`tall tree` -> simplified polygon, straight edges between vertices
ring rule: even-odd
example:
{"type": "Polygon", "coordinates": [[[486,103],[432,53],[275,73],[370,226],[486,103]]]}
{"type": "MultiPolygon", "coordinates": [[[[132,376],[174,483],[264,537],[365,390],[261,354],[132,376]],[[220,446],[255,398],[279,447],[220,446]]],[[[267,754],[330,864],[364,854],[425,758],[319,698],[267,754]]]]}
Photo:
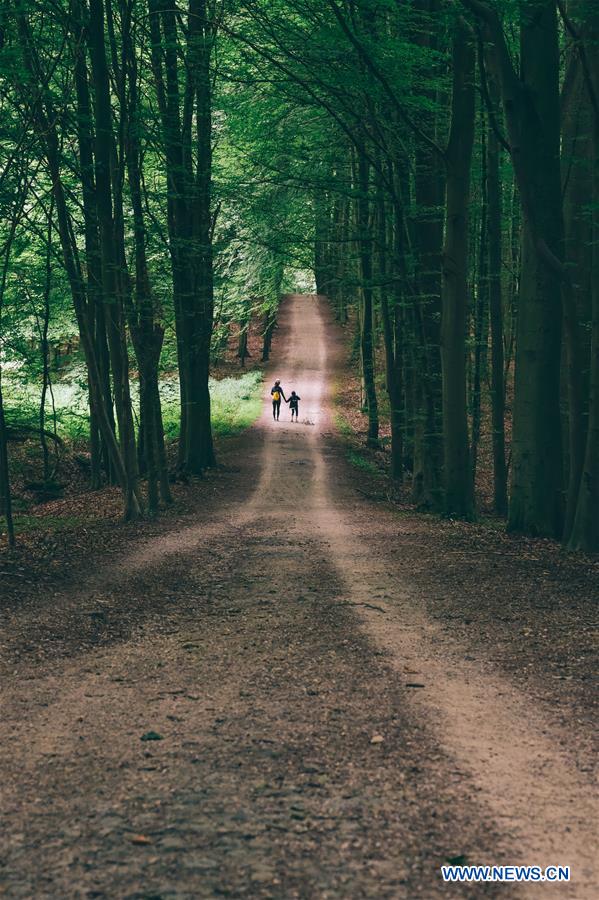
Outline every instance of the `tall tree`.
{"type": "Polygon", "coordinates": [[[86,361],[92,404],[98,415],[98,425],[109,452],[111,461],[124,496],[124,513],[126,518],[134,518],[139,515],[140,507],[128,468],[125,464],[115,436],[102,387],[102,380],[91,325],[91,313],[70,211],[62,178],[60,146],[57,130],[58,119],[48,87],[49,80],[43,69],[27,16],[20,12],[16,18],[18,45],[27,79],[23,89],[24,99],[29,109],[32,125],[44,156],[52,186],[57,220],[57,228],[61,246],[65,271],[67,276],[86,361]]]}
{"type": "Polygon", "coordinates": [[[473,499],[466,404],[466,316],[468,304],[468,209],[470,189],[470,170],[474,136],[475,97],[474,90],[474,65],[475,59],[472,35],[467,25],[461,18],[456,22],[453,46],[453,81],[451,125],[445,157],[447,170],[445,243],[443,254],[443,305],[441,335],[441,350],[443,369],[443,409],[445,514],[469,518],[473,516],[473,499]]]}
{"type": "Polygon", "coordinates": [[[125,327],[125,299],[122,286],[128,283],[128,273],[123,270],[124,251],[118,245],[120,235],[115,221],[117,205],[113,190],[116,154],[112,116],[110,82],[105,43],[105,17],[103,0],[89,0],[89,45],[94,91],[95,145],[95,194],[100,243],[101,273],[115,402],[123,461],[127,474],[127,484],[130,495],[128,502],[131,517],[138,513],[137,490],[137,462],[130,387],[129,368],[125,327]]]}
{"type": "Polygon", "coordinates": [[[505,401],[503,305],[501,272],[502,264],[502,244],[501,239],[502,211],[500,175],[500,148],[499,141],[492,124],[489,123],[487,139],[487,163],[486,167],[488,196],[489,312],[491,339],[491,414],[494,490],[494,507],[497,514],[503,517],[507,515],[508,507],[506,454],[505,449],[505,401]]]}
{"type": "Polygon", "coordinates": [[[561,537],[563,523],[563,481],[561,427],[559,402],[563,259],[563,226],[560,172],[559,47],[555,0],[530,0],[520,8],[520,73],[515,70],[497,9],[482,0],[464,0],[485,25],[489,39],[489,58],[501,89],[513,163],[521,198],[524,217],[521,279],[517,329],[509,529],[533,534],[561,537]]]}
{"type": "Polygon", "coordinates": [[[595,552],[599,551],[599,52],[599,10],[591,3],[584,7],[586,16],[584,31],[577,35],[579,42],[578,49],[584,82],[584,106],[588,112],[591,137],[590,164],[587,169],[590,175],[590,203],[585,207],[590,220],[590,244],[591,248],[590,277],[592,306],[591,317],[592,327],[591,331],[588,418],[585,451],[574,518],[569,538],[569,548],[595,552]]]}
{"type": "Polygon", "coordinates": [[[212,122],[210,64],[216,24],[209,20],[206,0],[189,0],[185,46],[181,46],[176,11],[164,0],[148,0],[152,47],[152,64],[161,122],[161,135],[169,184],[168,225],[173,273],[173,289],[177,328],[181,393],[180,463],[188,472],[198,475],[215,462],[210,416],[209,369],[214,298],[213,283],[211,189],[212,179],[212,122]],[[181,90],[179,52],[184,55],[184,82],[181,90]]]}
{"type": "Polygon", "coordinates": [[[360,263],[362,304],[360,317],[361,331],[360,350],[368,416],[368,426],[367,439],[370,444],[378,441],[379,427],[378,401],[375,380],[373,329],[373,237],[371,229],[371,219],[369,195],[370,191],[369,165],[364,146],[358,142],[355,157],[356,222],[358,251],[360,263]]]}

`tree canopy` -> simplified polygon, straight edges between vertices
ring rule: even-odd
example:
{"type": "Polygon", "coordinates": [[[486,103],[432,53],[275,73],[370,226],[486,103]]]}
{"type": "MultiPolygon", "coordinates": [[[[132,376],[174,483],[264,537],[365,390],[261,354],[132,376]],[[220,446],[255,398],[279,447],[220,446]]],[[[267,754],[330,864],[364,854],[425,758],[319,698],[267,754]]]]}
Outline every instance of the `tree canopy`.
{"type": "Polygon", "coordinates": [[[244,363],[249,322],[260,321],[267,356],[281,293],[300,288],[328,296],[337,317],[355,336],[369,444],[378,444],[382,418],[391,424],[390,477],[410,484],[414,504],[453,517],[475,517],[481,443],[491,445],[495,511],[515,531],[561,539],[574,549],[599,550],[599,9],[593,0],[410,0],[55,0],[4,2],[0,22],[0,366],[0,496],[12,541],[9,457],[11,381],[18,376],[31,382],[47,481],[52,449],[47,442],[56,354],[69,356],[89,400],[84,432],[90,451],[90,487],[119,483],[126,517],[135,518],[171,502],[160,380],[165,372],[178,374],[177,473],[198,476],[215,462],[209,390],[210,370],[235,322],[244,363]]]}

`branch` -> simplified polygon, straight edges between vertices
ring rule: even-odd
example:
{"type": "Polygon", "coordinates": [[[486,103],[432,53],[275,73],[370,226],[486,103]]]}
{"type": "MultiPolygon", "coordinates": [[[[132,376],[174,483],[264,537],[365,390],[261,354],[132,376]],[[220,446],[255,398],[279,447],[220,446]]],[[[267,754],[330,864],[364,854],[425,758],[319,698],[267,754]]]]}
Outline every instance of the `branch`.
{"type": "Polygon", "coordinates": [[[577,30],[572,21],[568,16],[563,4],[563,0],[557,0],[557,5],[566,29],[576,43],[585,81],[596,119],[599,121],[599,101],[588,63],[585,44],[581,34],[577,30]]]}
{"type": "Polygon", "coordinates": [[[21,442],[27,440],[29,436],[34,435],[38,436],[42,433],[48,438],[54,441],[57,446],[64,447],[64,442],[61,437],[51,431],[34,426],[22,423],[6,421],[7,439],[13,442],[21,442]]]}
{"type": "Polygon", "coordinates": [[[478,49],[479,67],[482,93],[489,116],[489,120],[494,133],[500,145],[509,153],[511,153],[511,146],[502,134],[497,121],[495,113],[495,109],[490,95],[484,59],[484,49],[482,37],[479,29],[477,29],[478,35],[478,49]]]}
{"type": "MultiPolygon", "coordinates": [[[[335,108],[334,103],[329,101],[315,91],[307,79],[302,78],[289,66],[284,63],[263,47],[243,34],[223,25],[222,29],[225,33],[249,47],[260,56],[268,61],[287,76],[293,82],[302,88],[315,104],[325,110],[346,136],[350,145],[356,147],[358,143],[358,139],[351,126],[346,123],[343,118],[335,108]]],[[[376,168],[372,155],[367,153],[368,162],[376,168]]],[[[359,122],[360,128],[364,131],[364,122],[359,122]]],[[[321,86],[320,82],[316,80],[317,85],[321,86]]],[[[358,116],[354,114],[354,118],[358,119],[358,116]]]]}
{"type": "MultiPolygon", "coordinates": [[[[350,125],[344,125],[341,114],[343,112],[355,121],[355,127],[362,131],[371,143],[385,152],[385,147],[376,137],[373,131],[368,129],[368,123],[375,121],[366,119],[361,112],[342,89],[320,78],[304,52],[296,52],[280,38],[270,20],[249,4],[247,11],[250,16],[271,39],[275,47],[289,62],[295,62],[303,68],[313,87],[309,89],[307,82],[296,75],[291,76],[297,85],[308,91],[310,96],[332,116],[349,138],[352,145],[357,143],[350,125]],[[321,94],[316,94],[316,87],[320,88],[331,101],[325,104],[321,94]],[[333,108],[336,112],[336,116],[332,113],[333,108]]],[[[369,162],[384,180],[384,173],[377,166],[373,154],[368,154],[369,162]]],[[[262,53],[263,58],[275,65],[274,49],[270,55],[256,48],[257,52],[262,53]]],[[[390,193],[394,193],[393,185],[386,184],[390,193]]],[[[406,154],[403,142],[399,138],[400,145],[406,154]]],[[[238,35],[241,40],[246,39],[238,35]]],[[[368,104],[368,98],[364,101],[368,104]]]]}
{"type": "Polygon", "coordinates": [[[472,12],[485,23],[492,39],[499,66],[500,74],[506,90],[509,88],[510,93],[519,93],[521,88],[520,81],[509,54],[501,21],[496,9],[490,6],[483,0],[461,0],[464,6],[472,12]]]}
{"type": "Polygon", "coordinates": [[[368,69],[382,85],[401,118],[419,139],[443,159],[445,159],[445,152],[439,145],[417,126],[399,101],[386,75],[381,71],[354,32],[347,23],[341,11],[334,0],[329,0],[329,4],[344,33],[357,51],[368,69]]]}

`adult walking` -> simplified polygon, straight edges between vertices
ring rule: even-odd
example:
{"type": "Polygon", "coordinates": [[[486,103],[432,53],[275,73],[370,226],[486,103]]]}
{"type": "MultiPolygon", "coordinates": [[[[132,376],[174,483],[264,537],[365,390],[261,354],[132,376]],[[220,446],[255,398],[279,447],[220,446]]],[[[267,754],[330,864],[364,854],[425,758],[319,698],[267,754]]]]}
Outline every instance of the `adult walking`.
{"type": "Polygon", "coordinates": [[[288,401],[280,384],[280,380],[276,380],[271,390],[273,413],[273,419],[278,422],[280,414],[281,399],[288,401]]]}

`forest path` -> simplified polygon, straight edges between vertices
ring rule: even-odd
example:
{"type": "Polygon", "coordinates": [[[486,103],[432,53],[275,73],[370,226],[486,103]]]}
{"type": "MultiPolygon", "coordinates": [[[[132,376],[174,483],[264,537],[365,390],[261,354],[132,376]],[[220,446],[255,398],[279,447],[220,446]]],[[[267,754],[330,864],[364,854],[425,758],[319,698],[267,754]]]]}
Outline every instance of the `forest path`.
{"type": "Polygon", "coordinates": [[[402,576],[400,518],[357,493],[332,423],[331,384],[342,375],[340,338],[321,299],[293,296],[284,303],[275,347],[276,375],[301,396],[300,423],[291,425],[285,404],[280,423],[273,423],[268,394],[262,418],[240,442],[243,454],[226,504],[197,511],[196,521],[138,545],[88,579],[85,590],[74,587],[19,621],[21,646],[5,679],[0,755],[2,836],[0,892],[9,897],[190,898],[215,896],[293,898],[572,897],[597,896],[591,865],[596,844],[594,790],[572,763],[570,739],[487,661],[472,661],[459,643],[426,617],[402,576]],[[573,885],[442,885],[440,863],[463,855],[469,863],[570,864],[573,885]],[[84,605],[98,625],[128,614],[131,620],[119,640],[108,640],[85,652],[68,651],[59,623],[84,605]],[[34,659],[38,632],[59,634],[66,647],[57,657],[34,659]]]}

